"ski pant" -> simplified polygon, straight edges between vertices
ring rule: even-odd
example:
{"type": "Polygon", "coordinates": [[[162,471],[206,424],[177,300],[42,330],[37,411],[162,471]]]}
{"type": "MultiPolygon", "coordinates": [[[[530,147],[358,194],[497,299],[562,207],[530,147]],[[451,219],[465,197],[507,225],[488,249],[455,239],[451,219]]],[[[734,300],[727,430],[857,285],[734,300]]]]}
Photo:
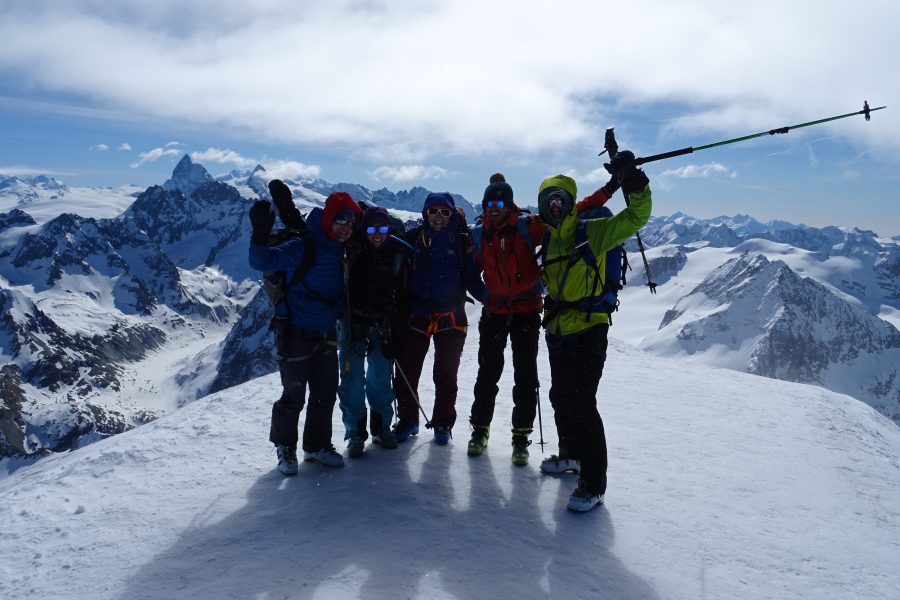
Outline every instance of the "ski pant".
{"type": "Polygon", "coordinates": [[[608,324],[600,324],[578,333],[560,336],[547,333],[546,337],[551,373],[550,399],[553,409],[560,441],[560,456],[579,460],[581,464],[581,480],[590,491],[596,493],[605,493],[607,482],[607,448],[603,421],[597,408],[596,394],[606,358],[608,342],[608,324]]]}
{"type": "Polygon", "coordinates": [[[394,396],[391,380],[392,363],[385,356],[383,350],[383,337],[375,336],[373,340],[342,340],[339,347],[340,377],[340,385],[338,391],[340,408],[345,429],[344,439],[358,437],[364,440],[368,438],[366,427],[366,399],[371,409],[370,418],[371,431],[373,435],[377,435],[390,428],[393,417],[393,408],[394,396]]]}
{"type": "Polygon", "coordinates": [[[496,399],[499,389],[498,384],[504,368],[504,355],[508,338],[511,343],[514,374],[512,424],[513,429],[532,429],[535,420],[539,382],[537,368],[538,345],[540,336],[541,316],[537,311],[526,313],[496,314],[483,313],[479,323],[478,371],[474,389],[474,400],[471,410],[470,421],[472,425],[487,426],[492,422],[496,399]]]}
{"type": "Polygon", "coordinates": [[[302,449],[308,453],[331,447],[332,425],[332,414],[337,397],[338,379],[338,362],[336,348],[336,335],[334,329],[326,334],[287,325],[282,331],[283,339],[278,340],[279,356],[278,362],[283,388],[281,398],[273,404],[270,432],[270,441],[277,445],[296,447],[298,442],[298,427],[300,413],[304,406],[307,388],[309,388],[309,400],[304,427],[302,449]]]}
{"type": "Polygon", "coordinates": [[[467,332],[453,328],[439,331],[430,336],[408,327],[403,330],[396,346],[397,356],[394,377],[394,389],[396,394],[398,418],[418,424],[419,418],[419,408],[417,404],[418,386],[424,361],[433,336],[435,349],[434,356],[433,377],[435,388],[432,422],[434,426],[446,426],[452,428],[456,421],[457,375],[467,332]]]}

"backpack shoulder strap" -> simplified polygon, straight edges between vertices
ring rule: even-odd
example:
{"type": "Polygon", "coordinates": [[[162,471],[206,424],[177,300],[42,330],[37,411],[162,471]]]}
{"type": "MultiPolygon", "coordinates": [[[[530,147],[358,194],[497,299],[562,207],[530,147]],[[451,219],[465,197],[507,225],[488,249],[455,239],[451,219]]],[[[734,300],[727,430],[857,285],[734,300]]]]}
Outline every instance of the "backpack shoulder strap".
{"type": "Polygon", "coordinates": [[[302,281],[315,263],[315,246],[311,238],[307,233],[300,236],[304,243],[304,253],[301,261],[290,280],[285,283],[285,294],[293,286],[302,281]]]}
{"type": "Polygon", "coordinates": [[[529,224],[527,215],[520,215],[517,220],[516,224],[518,233],[525,243],[531,252],[533,252],[534,248],[528,228],[529,224]]]}

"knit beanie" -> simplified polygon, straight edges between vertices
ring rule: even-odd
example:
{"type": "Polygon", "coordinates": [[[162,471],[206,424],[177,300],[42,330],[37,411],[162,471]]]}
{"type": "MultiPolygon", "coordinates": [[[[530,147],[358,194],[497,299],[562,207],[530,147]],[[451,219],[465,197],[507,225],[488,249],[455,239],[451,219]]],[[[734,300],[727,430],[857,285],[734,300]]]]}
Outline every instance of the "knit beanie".
{"type": "Polygon", "coordinates": [[[482,206],[483,210],[487,209],[487,201],[492,200],[498,200],[503,201],[505,206],[510,208],[514,206],[513,193],[511,186],[507,183],[502,173],[496,173],[490,177],[490,183],[485,189],[482,202],[482,206]]]}

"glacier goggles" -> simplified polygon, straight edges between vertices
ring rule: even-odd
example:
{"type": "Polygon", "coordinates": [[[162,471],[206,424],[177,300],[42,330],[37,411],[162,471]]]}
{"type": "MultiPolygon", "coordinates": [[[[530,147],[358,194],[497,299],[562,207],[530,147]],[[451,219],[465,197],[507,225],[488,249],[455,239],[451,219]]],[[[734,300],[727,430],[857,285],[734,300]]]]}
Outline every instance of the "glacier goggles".
{"type": "Polygon", "coordinates": [[[451,209],[446,207],[434,207],[427,209],[428,216],[433,216],[440,215],[446,218],[450,217],[452,213],[451,209]]]}
{"type": "Polygon", "coordinates": [[[555,191],[548,197],[548,206],[551,208],[559,208],[564,207],[568,199],[567,195],[561,191],[555,191]]]}
{"type": "Polygon", "coordinates": [[[351,227],[356,223],[356,214],[352,211],[346,210],[338,213],[334,218],[332,222],[334,224],[343,225],[351,227]]]}
{"type": "Polygon", "coordinates": [[[488,208],[496,207],[499,208],[504,208],[505,204],[506,203],[502,200],[489,200],[485,203],[488,208]]]}
{"type": "Polygon", "coordinates": [[[390,227],[386,225],[379,226],[371,226],[367,227],[365,231],[369,235],[381,234],[385,235],[389,233],[390,227]]]}

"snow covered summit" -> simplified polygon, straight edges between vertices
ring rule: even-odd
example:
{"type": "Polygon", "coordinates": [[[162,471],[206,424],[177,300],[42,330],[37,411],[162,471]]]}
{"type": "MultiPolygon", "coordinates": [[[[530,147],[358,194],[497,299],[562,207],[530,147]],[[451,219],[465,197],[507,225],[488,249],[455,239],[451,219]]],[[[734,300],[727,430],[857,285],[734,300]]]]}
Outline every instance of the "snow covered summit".
{"type": "MultiPolygon", "coordinates": [[[[508,432],[511,403],[501,394],[487,451],[478,459],[466,456],[464,419],[459,420],[450,446],[436,447],[426,432],[391,451],[369,445],[364,456],[337,471],[304,462],[297,477],[285,478],[275,471],[275,456],[266,440],[270,403],[280,393],[277,376],[264,377],[203,399],[143,427],[66,454],[53,456],[0,480],[0,597],[89,599],[276,598],[308,599],[401,598],[614,598],[618,600],[771,599],[893,600],[900,585],[896,563],[900,524],[900,428],[861,402],[822,389],[655,357],[613,341],[599,398],[610,447],[609,488],[604,506],[582,515],[564,509],[575,476],[550,477],[538,473],[540,447],[534,443],[529,466],[511,465],[508,432]]],[[[471,342],[464,353],[459,412],[468,414],[477,351],[471,342]]],[[[547,454],[557,448],[545,392],[543,420],[547,454]]],[[[509,391],[513,375],[507,369],[500,390],[509,391]]],[[[333,423],[337,439],[342,428],[337,410],[333,423]]],[[[431,391],[423,387],[427,410],[431,391]]]]}

